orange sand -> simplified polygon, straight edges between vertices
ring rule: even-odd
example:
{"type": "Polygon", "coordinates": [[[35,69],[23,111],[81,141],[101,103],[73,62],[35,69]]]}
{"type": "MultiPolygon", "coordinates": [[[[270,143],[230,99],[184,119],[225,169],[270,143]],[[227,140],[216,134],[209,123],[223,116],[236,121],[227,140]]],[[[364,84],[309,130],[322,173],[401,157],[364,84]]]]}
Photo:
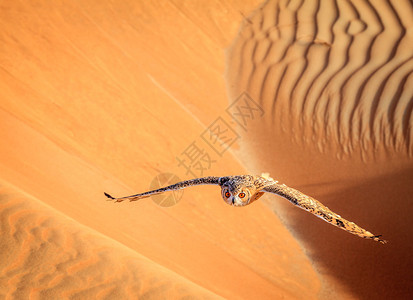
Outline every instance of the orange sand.
{"type": "Polygon", "coordinates": [[[303,247],[322,278],[322,298],[341,298],[378,299],[409,299],[413,294],[413,247],[411,219],[413,212],[412,200],[413,188],[413,120],[412,116],[413,98],[413,3],[409,1],[274,1],[268,2],[250,15],[228,53],[228,66],[227,70],[229,93],[233,99],[241,92],[248,92],[266,114],[248,125],[248,131],[242,135],[241,160],[251,172],[268,171],[273,177],[314,197],[342,216],[376,234],[381,234],[390,242],[384,246],[357,238],[324,223],[284,201],[275,201],[272,197],[266,196],[267,205],[275,210],[303,247]]]}
{"type": "Polygon", "coordinates": [[[411,10],[409,1],[377,2],[385,34],[375,39],[373,60],[365,64],[367,47],[361,35],[379,31],[380,26],[367,25],[380,19],[359,1],[354,6],[341,2],[291,1],[286,9],[284,1],[273,1],[251,15],[261,1],[214,1],[201,5],[187,1],[171,1],[159,4],[134,1],[89,1],[42,2],[7,1],[0,9],[0,243],[0,299],[98,299],[163,298],[296,299],[350,299],[408,298],[412,293],[413,247],[410,221],[413,211],[410,200],[413,193],[410,119],[412,87],[411,64],[411,10]],[[217,187],[203,186],[185,190],[179,205],[163,209],[148,198],[139,202],[114,204],[104,200],[103,191],[119,196],[146,191],[154,177],[163,172],[172,172],[184,180],[192,177],[176,160],[195,140],[214,161],[203,175],[222,175],[269,172],[271,176],[316,198],[344,217],[377,234],[382,234],[390,243],[383,245],[356,237],[327,224],[278,197],[267,195],[253,205],[236,209],[225,204],[217,187]],[[247,132],[237,129],[242,139],[220,156],[208,147],[200,136],[219,116],[228,121],[227,106],[241,93],[246,91],[262,106],[265,115],[249,123],[247,132]],[[272,25],[277,10],[283,11],[277,28],[266,35],[259,31],[272,25]],[[368,104],[351,111],[358,99],[379,100],[373,111],[368,104]],[[330,56],[348,63],[343,68],[326,60],[327,49],[335,49],[330,56]],[[261,26],[254,38],[240,24],[247,15],[244,25],[261,26]],[[382,57],[392,62],[380,72],[373,72],[382,57]],[[265,47],[275,45],[268,61],[262,61],[265,47]],[[380,97],[375,98],[376,82],[384,82],[380,97]],[[331,30],[338,10],[343,19],[331,30]],[[357,86],[363,82],[366,88],[359,99],[357,86]],[[331,116],[340,111],[340,126],[331,116]],[[273,71],[266,75],[267,63],[274,64],[273,71]],[[312,26],[315,14],[320,26],[312,26]],[[398,51],[392,51],[394,43],[399,43],[398,51]],[[398,101],[388,102],[395,93],[398,101]],[[290,39],[296,31],[299,39],[290,39]],[[236,48],[246,40],[246,47],[236,48]]]}
{"type": "MultiPolygon", "coordinates": [[[[201,298],[217,297],[270,299],[287,298],[316,298],[320,288],[319,278],[297,242],[274,214],[261,201],[245,209],[235,209],[222,202],[218,187],[200,187],[187,190],[179,204],[170,208],[159,207],[149,199],[135,203],[114,204],[104,200],[103,191],[119,195],[145,191],[158,172],[173,172],[183,179],[190,177],[175,159],[227,108],[224,50],[235,36],[242,18],[258,5],[257,1],[244,4],[209,2],[207,7],[188,3],[141,4],[134,1],[80,1],[44,3],[8,1],[0,10],[0,94],[0,180],[1,249],[0,254],[0,297],[7,299],[73,299],[181,298],[185,296],[201,298]]],[[[216,161],[204,175],[244,174],[248,172],[228,150],[222,157],[214,156],[216,161]]]]}

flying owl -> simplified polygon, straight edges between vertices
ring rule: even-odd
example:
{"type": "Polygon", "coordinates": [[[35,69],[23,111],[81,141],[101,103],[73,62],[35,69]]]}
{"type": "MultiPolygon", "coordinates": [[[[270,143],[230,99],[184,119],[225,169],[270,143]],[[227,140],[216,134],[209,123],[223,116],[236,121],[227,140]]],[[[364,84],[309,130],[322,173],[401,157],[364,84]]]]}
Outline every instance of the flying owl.
{"type": "Polygon", "coordinates": [[[379,237],[382,235],[375,235],[353,223],[343,218],[339,215],[333,212],[317,200],[283,184],[281,184],[269,177],[263,174],[262,176],[244,175],[236,176],[214,177],[206,177],[193,179],[184,181],[158,189],[139,194],[119,198],[115,198],[105,192],[105,195],[110,199],[119,202],[126,200],[134,201],[154,195],[164,193],[164,192],[177,190],[196,185],[220,185],[222,197],[227,204],[234,206],[245,206],[259,199],[265,193],[272,193],[281,196],[285,198],[295,205],[319,217],[325,221],[344,230],[360,237],[377,241],[383,244],[387,242],[379,237]]]}

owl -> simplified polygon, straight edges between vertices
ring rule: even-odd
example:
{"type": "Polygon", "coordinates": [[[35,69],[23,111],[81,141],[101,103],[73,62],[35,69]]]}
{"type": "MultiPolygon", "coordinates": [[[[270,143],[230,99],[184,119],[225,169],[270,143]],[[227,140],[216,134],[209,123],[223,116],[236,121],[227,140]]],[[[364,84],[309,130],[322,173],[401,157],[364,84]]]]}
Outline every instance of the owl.
{"type": "Polygon", "coordinates": [[[133,201],[170,191],[177,190],[196,185],[219,185],[221,188],[221,194],[223,199],[227,204],[240,207],[248,205],[256,201],[265,193],[272,193],[281,196],[300,208],[309,212],[329,223],[357,236],[368,239],[374,240],[383,244],[387,242],[379,237],[382,235],[375,235],[353,223],[343,218],[315,199],[283,184],[278,183],[267,175],[263,174],[262,176],[246,175],[218,177],[206,177],[193,179],[184,181],[158,189],[125,197],[115,198],[108,194],[104,193],[106,197],[117,202],[121,202],[125,200],[133,201]]]}

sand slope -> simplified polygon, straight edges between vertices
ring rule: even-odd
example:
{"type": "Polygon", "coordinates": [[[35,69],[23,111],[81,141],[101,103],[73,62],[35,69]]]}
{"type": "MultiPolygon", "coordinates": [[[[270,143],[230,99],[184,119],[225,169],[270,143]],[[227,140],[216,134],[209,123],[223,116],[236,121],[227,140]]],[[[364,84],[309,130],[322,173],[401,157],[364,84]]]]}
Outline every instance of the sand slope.
{"type": "MultiPolygon", "coordinates": [[[[2,257],[7,257],[7,262],[1,265],[2,294],[7,297],[32,295],[36,298],[77,297],[128,298],[136,295],[146,298],[197,296],[236,298],[315,298],[320,288],[320,282],[309,261],[298,244],[273,213],[261,203],[239,211],[228,206],[221,200],[217,187],[202,187],[186,191],[179,205],[166,209],[155,205],[150,199],[137,203],[116,205],[104,200],[103,191],[121,195],[146,190],[154,177],[161,172],[173,172],[183,179],[191,177],[175,160],[194,141],[207,148],[199,138],[204,129],[225,112],[227,105],[224,77],[224,49],[235,35],[239,22],[257,3],[243,4],[213,2],[207,8],[193,4],[173,2],[158,4],[146,4],[131,2],[73,1],[50,4],[14,2],[3,4],[0,11],[0,100],[0,173],[3,186],[14,186],[16,190],[3,190],[8,196],[2,197],[2,257]]],[[[214,161],[204,175],[238,174],[247,172],[230,150],[220,156],[209,149],[208,153],[214,161]]]]}
{"type": "Polygon", "coordinates": [[[358,239],[327,225],[304,212],[294,209],[286,203],[267,198],[268,203],[291,229],[302,244],[323,278],[323,295],[329,298],[346,298],[350,292],[358,299],[408,299],[412,294],[413,260],[411,254],[413,243],[410,237],[413,231],[409,224],[413,212],[411,201],[413,182],[412,138],[413,76],[413,7],[410,1],[268,1],[249,16],[227,54],[228,60],[227,74],[229,93],[232,100],[241,92],[248,92],[264,111],[262,119],[250,124],[242,139],[240,154],[245,165],[251,170],[267,169],[273,177],[316,198],[344,217],[377,234],[381,234],[390,242],[384,246],[358,239]]]}
{"type": "Polygon", "coordinates": [[[413,145],[411,96],[413,92],[413,56],[412,49],[413,7],[411,1],[375,1],[371,3],[336,1],[269,1],[245,22],[240,34],[229,51],[228,82],[232,98],[246,91],[259,103],[266,112],[268,125],[290,132],[292,137],[298,141],[316,145],[320,151],[338,151],[337,155],[360,154],[366,161],[373,156],[374,151],[390,151],[402,154],[412,154],[413,145]]]}
{"type": "Polygon", "coordinates": [[[0,295],[5,299],[100,299],[153,298],[173,298],[196,297],[208,299],[219,298],[176,274],[171,272],[120,244],[109,239],[94,231],[79,224],[38,201],[2,183],[0,199],[1,238],[0,267],[1,271],[0,280],[0,295]]]}

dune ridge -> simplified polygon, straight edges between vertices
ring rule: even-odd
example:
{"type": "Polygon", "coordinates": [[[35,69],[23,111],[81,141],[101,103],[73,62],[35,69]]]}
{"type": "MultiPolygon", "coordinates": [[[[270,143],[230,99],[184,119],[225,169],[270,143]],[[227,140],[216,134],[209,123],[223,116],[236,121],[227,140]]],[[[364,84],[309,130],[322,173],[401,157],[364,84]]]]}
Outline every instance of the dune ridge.
{"type": "Polygon", "coordinates": [[[267,197],[262,199],[278,216],[302,246],[322,280],[321,298],[355,299],[409,299],[413,292],[413,287],[407,278],[412,278],[413,262],[411,258],[413,229],[406,225],[413,214],[411,203],[413,175],[412,147],[413,69],[413,6],[411,1],[287,1],[269,0],[251,13],[241,26],[239,33],[227,53],[227,87],[231,102],[242,91],[248,93],[264,112],[263,120],[254,120],[242,134],[239,158],[251,172],[268,171],[272,177],[317,199],[335,212],[368,230],[382,235],[389,243],[384,246],[365,243],[320,222],[312,216],[300,211],[281,201],[267,197]]]}
{"type": "Polygon", "coordinates": [[[413,45],[413,4],[409,1],[376,1],[372,2],[358,1],[276,1],[266,2],[243,23],[240,34],[228,52],[229,64],[227,73],[230,95],[234,97],[244,90],[260,103],[266,112],[267,126],[281,126],[284,131],[289,131],[297,142],[315,143],[321,153],[332,144],[341,146],[337,149],[345,156],[357,151],[367,158],[378,148],[410,156],[413,152],[412,130],[413,54],[411,50],[413,45]]]}
{"type": "MultiPolygon", "coordinates": [[[[252,210],[237,211],[221,201],[217,187],[204,187],[199,190],[186,191],[183,198],[178,205],[168,209],[159,207],[150,200],[133,203],[115,204],[107,201],[102,191],[109,190],[121,194],[130,194],[134,191],[108,173],[79,158],[68,150],[60,147],[23,122],[0,109],[0,128],[9,129],[0,142],[0,155],[3,159],[0,165],[3,180],[18,186],[26,192],[80,223],[85,225],[118,242],[195,283],[224,297],[245,297],[258,295],[263,298],[284,297],[298,298],[304,290],[312,297],[317,293],[319,286],[313,270],[301,250],[285,229],[262,204],[255,205],[252,210]],[[249,224],[240,231],[239,224],[249,224]],[[299,277],[300,281],[294,281],[295,276],[299,277]],[[227,281],[228,276],[232,279],[227,281]]],[[[140,181],[141,189],[146,189],[151,177],[151,172],[142,168],[140,181]]],[[[229,164],[228,160],[223,160],[227,168],[229,164]]],[[[158,273],[162,279],[164,273],[158,273]]],[[[233,170],[239,167],[232,165],[233,170]]]]}
{"type": "MultiPolygon", "coordinates": [[[[85,298],[89,295],[101,295],[117,299],[131,298],[127,292],[115,288],[113,297],[108,290],[113,284],[106,275],[109,268],[123,263],[127,270],[130,260],[123,259],[124,251],[117,244],[102,254],[110,260],[105,266],[90,250],[100,253],[100,243],[116,241],[139,255],[129,270],[117,274],[142,281],[146,289],[131,285],[143,298],[196,297],[198,287],[212,292],[208,295],[230,298],[300,298],[305,292],[311,300],[316,298],[321,286],[316,273],[297,242],[268,208],[260,202],[246,210],[235,210],[222,201],[218,187],[201,187],[186,190],[179,204],[168,208],[160,207],[151,200],[129,203],[114,204],[107,201],[103,191],[120,196],[147,190],[153,178],[163,172],[175,173],[180,179],[189,179],[191,175],[178,165],[176,158],[219,116],[227,109],[225,83],[222,76],[225,64],[223,50],[231,41],[244,14],[255,6],[257,1],[208,2],[208,6],[193,2],[178,1],[168,2],[106,1],[89,0],[68,2],[62,1],[42,3],[17,1],[4,3],[0,11],[0,57],[0,132],[0,179],[58,212],[50,223],[53,229],[59,221],[64,234],[77,245],[62,245],[74,253],[81,249],[82,257],[78,264],[67,265],[72,276],[57,287],[67,295],[85,298]],[[142,256],[157,264],[147,266],[152,272],[139,272],[142,256]],[[86,230],[76,236],[76,232],[65,220],[66,216],[86,230]],[[94,291],[87,291],[85,281],[94,285],[94,291]],[[105,236],[97,241],[97,233],[105,236]]],[[[214,176],[249,173],[230,150],[221,157],[208,150],[215,162],[203,174],[214,176]]],[[[60,271],[53,268],[60,262],[52,250],[57,248],[53,239],[44,243],[41,249],[50,250],[52,261],[47,262],[36,247],[42,241],[27,233],[25,246],[34,248],[31,264],[39,268],[50,266],[50,278],[60,271]]],[[[40,286],[38,278],[27,276],[25,284],[48,290],[56,281],[43,280],[46,286],[40,286]]],[[[3,251],[13,259],[19,258],[19,243],[10,243],[3,251]]],[[[39,223],[35,212],[28,228],[36,224],[47,232],[47,224],[39,223]]],[[[18,268],[13,275],[22,282],[27,268],[18,268]]],[[[14,196],[9,200],[17,205],[16,213],[26,211],[25,206],[18,206],[19,200],[14,196]]],[[[17,291],[14,284],[6,294],[17,291]]]]}
{"type": "Polygon", "coordinates": [[[140,255],[121,244],[79,224],[51,208],[2,181],[0,185],[0,217],[1,231],[0,242],[2,251],[0,251],[0,296],[4,299],[79,299],[164,298],[181,299],[187,297],[199,297],[205,299],[219,299],[221,298],[140,255]]]}

